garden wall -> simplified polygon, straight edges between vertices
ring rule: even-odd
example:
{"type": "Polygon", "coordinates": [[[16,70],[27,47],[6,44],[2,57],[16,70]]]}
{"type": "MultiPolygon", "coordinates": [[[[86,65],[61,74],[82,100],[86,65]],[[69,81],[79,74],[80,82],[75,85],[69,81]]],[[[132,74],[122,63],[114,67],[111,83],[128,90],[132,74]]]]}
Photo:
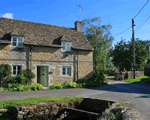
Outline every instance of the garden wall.
{"type": "MultiPolygon", "coordinates": [[[[122,80],[126,79],[133,78],[133,71],[128,71],[124,72],[120,72],[120,74],[121,78],[119,76],[118,79],[123,79],[122,80]]],[[[144,71],[135,71],[135,77],[145,76],[144,75],[144,71]]],[[[115,74],[115,78],[117,81],[117,74],[115,74]]]]}
{"type": "MultiPolygon", "coordinates": [[[[144,76],[144,71],[135,71],[135,77],[137,77],[144,76]]],[[[133,71],[127,71],[127,75],[129,75],[126,77],[130,78],[133,78],[133,71]]]]}

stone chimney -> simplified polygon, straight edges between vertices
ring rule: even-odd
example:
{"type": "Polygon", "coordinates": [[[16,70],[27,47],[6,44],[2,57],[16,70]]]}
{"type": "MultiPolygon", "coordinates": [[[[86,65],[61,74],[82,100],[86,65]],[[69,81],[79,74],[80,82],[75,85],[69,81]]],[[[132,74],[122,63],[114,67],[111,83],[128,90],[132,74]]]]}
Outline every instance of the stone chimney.
{"type": "Polygon", "coordinates": [[[75,30],[79,31],[77,32],[82,32],[82,26],[80,21],[76,21],[75,24],[75,30]]]}

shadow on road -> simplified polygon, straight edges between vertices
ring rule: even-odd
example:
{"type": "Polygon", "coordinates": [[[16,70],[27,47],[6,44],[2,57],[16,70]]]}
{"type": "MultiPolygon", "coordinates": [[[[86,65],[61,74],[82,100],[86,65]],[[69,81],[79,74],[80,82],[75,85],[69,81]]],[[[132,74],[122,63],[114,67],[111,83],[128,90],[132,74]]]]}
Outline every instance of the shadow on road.
{"type": "Polygon", "coordinates": [[[119,83],[108,84],[108,85],[103,87],[89,88],[86,89],[100,90],[107,91],[115,92],[130,93],[145,94],[150,94],[150,87],[140,85],[140,83],[121,83],[117,82],[119,83]]]}

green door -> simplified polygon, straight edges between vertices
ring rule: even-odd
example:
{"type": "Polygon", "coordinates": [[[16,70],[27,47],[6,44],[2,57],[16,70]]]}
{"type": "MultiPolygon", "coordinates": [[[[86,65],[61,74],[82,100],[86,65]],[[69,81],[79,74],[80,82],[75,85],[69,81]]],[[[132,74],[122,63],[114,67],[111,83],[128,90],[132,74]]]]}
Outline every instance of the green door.
{"type": "Polygon", "coordinates": [[[44,87],[48,87],[48,67],[46,66],[40,66],[39,69],[40,67],[39,71],[39,75],[40,73],[39,78],[40,78],[39,83],[43,85],[44,87]]]}

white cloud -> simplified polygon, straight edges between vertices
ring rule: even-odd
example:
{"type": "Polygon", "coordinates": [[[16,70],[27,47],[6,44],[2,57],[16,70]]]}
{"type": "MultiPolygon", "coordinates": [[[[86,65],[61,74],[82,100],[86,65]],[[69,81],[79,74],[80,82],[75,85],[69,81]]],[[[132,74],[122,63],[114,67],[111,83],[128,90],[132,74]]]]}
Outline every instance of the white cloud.
{"type": "Polygon", "coordinates": [[[6,13],[2,15],[2,17],[9,18],[13,19],[13,13],[6,13]]]}
{"type": "Polygon", "coordinates": [[[150,27],[150,25],[146,26],[149,27],[150,27]]]}

